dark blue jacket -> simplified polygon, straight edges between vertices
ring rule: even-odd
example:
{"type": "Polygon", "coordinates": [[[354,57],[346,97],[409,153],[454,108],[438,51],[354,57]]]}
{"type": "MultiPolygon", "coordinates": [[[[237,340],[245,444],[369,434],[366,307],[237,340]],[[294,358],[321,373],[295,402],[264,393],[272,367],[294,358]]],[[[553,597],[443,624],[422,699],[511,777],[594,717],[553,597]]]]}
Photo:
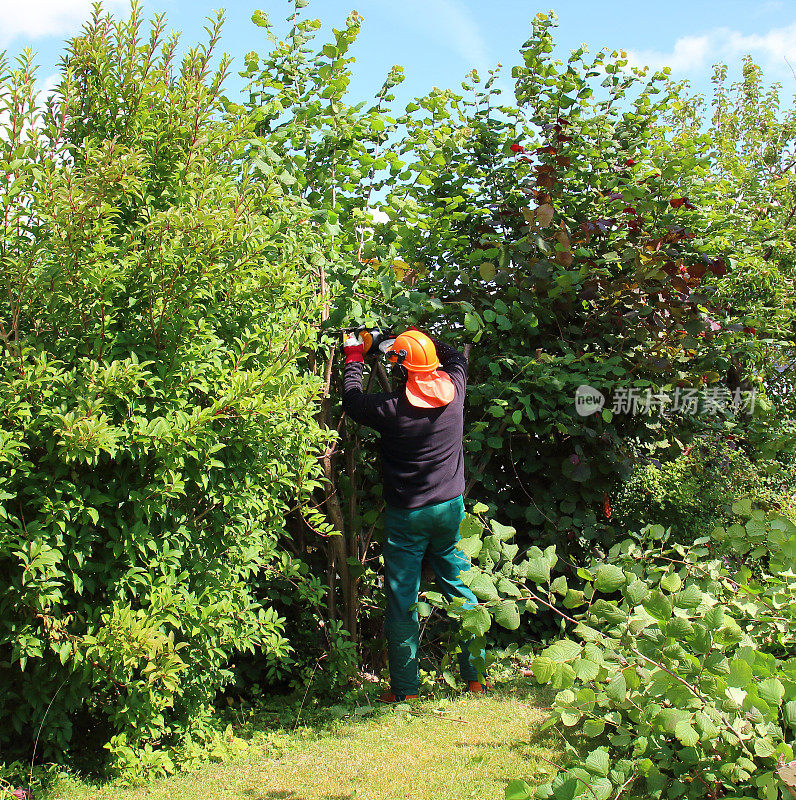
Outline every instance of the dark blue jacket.
{"type": "Polygon", "coordinates": [[[405,508],[416,508],[446,501],[463,494],[465,486],[463,450],[463,413],[467,373],[467,358],[456,349],[432,338],[441,364],[440,369],[448,374],[455,386],[455,396],[452,402],[440,408],[424,409],[412,405],[406,398],[403,383],[391,392],[365,394],[362,390],[363,365],[360,361],[347,364],[344,370],[342,406],[345,412],[354,420],[377,431],[380,435],[380,448],[384,498],[388,505],[405,508]]]}

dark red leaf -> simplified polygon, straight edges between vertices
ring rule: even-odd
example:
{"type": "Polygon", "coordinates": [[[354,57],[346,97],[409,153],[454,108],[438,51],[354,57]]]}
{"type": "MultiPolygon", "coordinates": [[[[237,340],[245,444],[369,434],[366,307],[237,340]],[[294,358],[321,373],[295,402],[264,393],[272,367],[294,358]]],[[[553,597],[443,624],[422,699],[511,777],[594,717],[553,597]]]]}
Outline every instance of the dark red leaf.
{"type": "Polygon", "coordinates": [[[709,262],[707,268],[711,273],[717,277],[723,277],[727,272],[726,262],[721,258],[718,258],[709,262]]]}

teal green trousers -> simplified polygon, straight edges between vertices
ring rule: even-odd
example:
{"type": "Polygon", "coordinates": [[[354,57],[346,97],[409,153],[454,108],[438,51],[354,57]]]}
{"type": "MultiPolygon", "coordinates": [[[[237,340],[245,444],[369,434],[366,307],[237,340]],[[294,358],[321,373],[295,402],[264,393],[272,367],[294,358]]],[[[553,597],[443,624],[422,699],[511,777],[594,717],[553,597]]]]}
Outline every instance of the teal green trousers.
{"type": "MultiPolygon", "coordinates": [[[[418,650],[419,638],[419,624],[417,612],[411,608],[418,600],[423,556],[428,554],[441,592],[449,601],[457,597],[465,598],[464,608],[469,608],[478,603],[477,598],[459,577],[459,573],[470,568],[469,558],[456,547],[460,537],[459,528],[464,516],[463,498],[459,497],[442,503],[413,509],[405,509],[387,506],[384,519],[385,529],[384,547],[386,607],[386,628],[391,688],[395,694],[416,694],[419,687],[418,650]]],[[[466,682],[479,680],[475,664],[478,654],[472,654],[467,642],[463,642],[459,660],[461,676],[466,682]]]]}

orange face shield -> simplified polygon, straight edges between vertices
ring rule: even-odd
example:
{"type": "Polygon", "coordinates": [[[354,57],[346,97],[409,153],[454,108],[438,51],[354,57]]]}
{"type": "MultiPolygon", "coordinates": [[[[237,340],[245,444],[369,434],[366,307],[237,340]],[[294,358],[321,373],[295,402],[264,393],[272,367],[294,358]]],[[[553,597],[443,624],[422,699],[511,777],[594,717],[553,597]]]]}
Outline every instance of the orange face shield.
{"type": "Polygon", "coordinates": [[[455,398],[455,387],[448,374],[440,370],[434,370],[429,372],[418,372],[408,371],[408,377],[406,385],[406,395],[409,402],[413,405],[420,408],[437,408],[448,404],[455,398]]]}

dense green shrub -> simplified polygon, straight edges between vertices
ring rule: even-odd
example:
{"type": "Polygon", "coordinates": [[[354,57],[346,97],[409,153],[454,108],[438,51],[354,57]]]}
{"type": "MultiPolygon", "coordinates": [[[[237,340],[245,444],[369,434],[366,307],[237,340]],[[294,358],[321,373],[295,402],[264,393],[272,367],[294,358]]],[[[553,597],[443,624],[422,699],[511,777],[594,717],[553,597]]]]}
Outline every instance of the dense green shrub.
{"type": "Polygon", "coordinates": [[[4,755],[30,757],[40,731],[38,757],[60,760],[88,719],[111,754],[111,766],[150,773],[173,769],[176,748],[205,738],[215,695],[232,677],[229,660],[240,651],[253,651],[275,668],[290,653],[283,622],[264,595],[255,599],[251,579],[278,556],[286,513],[314,487],[318,451],[328,439],[313,419],[319,382],[296,362],[316,310],[319,239],[305,206],[285,194],[279,173],[253,167],[249,155],[255,136],[248,116],[226,112],[220,92],[228,61],[212,72],[219,26],[180,62],[159,18],[147,32],[136,7],[129,22],[95,16],[68,46],[56,89],[44,108],[34,92],[34,72],[29,55],[0,72],[0,104],[4,110],[0,140],[0,269],[5,287],[0,305],[0,746],[4,755]]]}
{"type": "MultiPolygon", "coordinates": [[[[716,525],[733,521],[729,508],[737,497],[748,497],[757,505],[769,509],[778,509],[793,516],[796,499],[796,472],[791,458],[781,461],[753,451],[750,456],[733,435],[708,430],[695,435],[676,458],[665,460],[645,458],[636,465],[628,479],[623,482],[613,505],[613,520],[622,539],[628,530],[640,530],[653,520],[670,529],[675,540],[687,543],[716,525]]],[[[769,438],[774,439],[774,431],[769,431],[769,438]]]]}
{"type": "MultiPolygon", "coordinates": [[[[293,163],[294,191],[319,208],[317,214],[342,254],[324,275],[337,299],[322,322],[329,334],[314,355],[314,368],[329,379],[323,422],[341,433],[341,442],[323,462],[327,483],[316,497],[341,535],[317,548],[308,534],[305,556],[330,585],[331,610],[357,640],[372,641],[374,627],[363,609],[361,588],[372,584],[380,533],[381,487],[372,466],[378,458],[374,435],[340,420],[334,331],[343,325],[422,326],[468,350],[470,360],[466,447],[469,499],[489,504],[491,513],[516,525],[521,543],[564,544],[574,555],[612,541],[616,530],[609,512],[615,491],[640,455],[672,456],[679,425],[664,422],[653,405],[651,413],[612,413],[612,397],[623,391],[639,394],[729,388],[731,378],[746,388],[769,368],[765,349],[786,335],[789,315],[778,293],[755,292],[753,306],[715,304],[724,280],[742,288],[749,272],[730,278],[735,252],[725,236],[699,237],[697,225],[714,219],[710,208],[723,197],[727,186],[707,181],[698,212],[682,193],[683,182],[703,178],[711,169],[711,156],[686,138],[696,134],[686,126],[674,148],[671,122],[681,111],[682,90],[661,73],[630,69],[622,52],[575,50],[563,64],[554,57],[553,15],[537,15],[513,72],[515,98],[500,95],[497,73],[468,75],[460,91],[436,89],[396,112],[391,92],[403,73],[393,67],[372,103],[350,99],[351,49],[363,19],[354,11],[323,45],[312,42],[321,23],[301,16],[302,3],[288,19],[288,35],[280,41],[265,13],[253,16],[269,40],[262,53],[247,54],[248,107],[268,148],[293,163]],[[575,413],[575,391],[583,383],[605,392],[606,408],[585,418],[575,413]],[[743,329],[751,324],[767,335],[755,337],[743,329]]],[[[370,388],[387,385],[387,376],[377,367],[367,379],[370,388]]]]}
{"type": "Polygon", "coordinates": [[[534,789],[521,780],[512,783],[506,798],[609,798],[623,792],[636,797],[697,798],[739,797],[775,800],[781,796],[776,770],[781,762],[793,760],[796,723],[796,582],[796,525],[777,511],[755,508],[747,498],[734,502],[730,510],[737,520],[731,527],[717,527],[687,546],[671,542],[670,532],[659,525],[647,526],[640,535],[617,544],[603,561],[596,560],[578,571],[579,587],[559,585],[559,615],[569,623],[569,635],[536,654],[531,666],[536,680],[557,689],[551,721],[569,741],[574,762],[551,783],[534,789]]]}

